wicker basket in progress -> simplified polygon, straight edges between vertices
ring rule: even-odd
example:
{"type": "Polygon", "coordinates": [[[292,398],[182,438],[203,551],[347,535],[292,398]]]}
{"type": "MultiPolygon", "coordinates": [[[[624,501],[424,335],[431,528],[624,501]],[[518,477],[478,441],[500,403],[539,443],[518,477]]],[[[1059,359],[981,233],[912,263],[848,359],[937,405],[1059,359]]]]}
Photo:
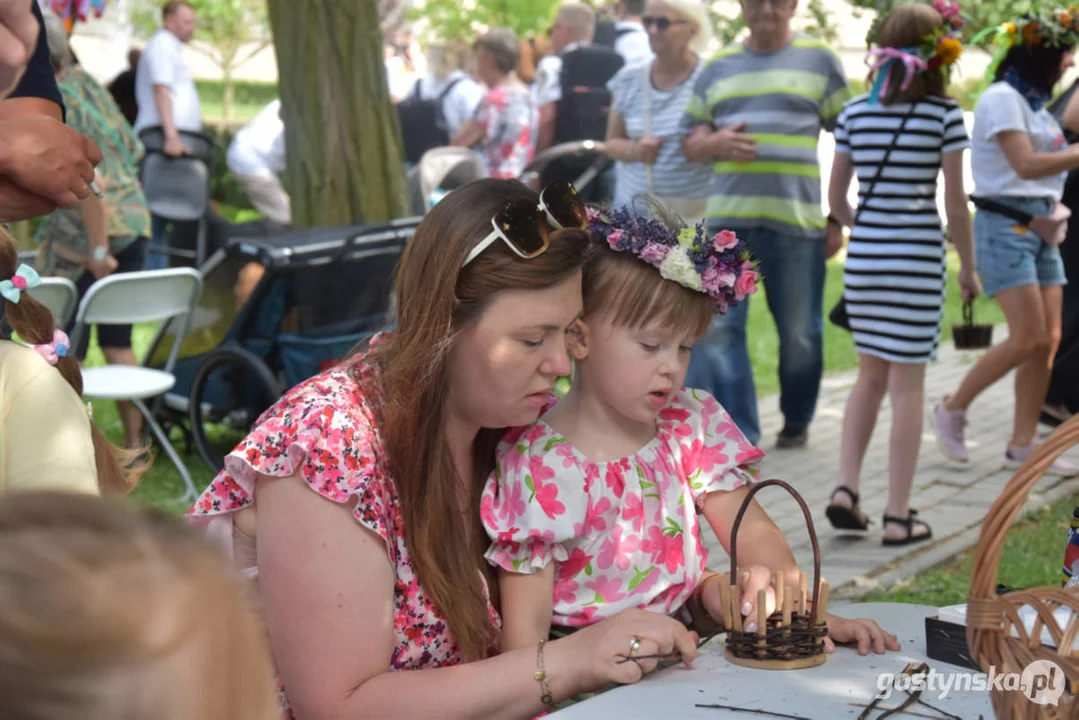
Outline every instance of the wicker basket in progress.
{"type": "Polygon", "coordinates": [[[727,627],[726,656],[731,663],[763,669],[797,669],[823,664],[826,659],[823,642],[828,630],[823,618],[827,607],[828,586],[821,578],[821,554],[810,511],[801,496],[788,483],[773,479],[754,484],[747,494],[732,526],[730,551],[731,563],[730,582],[736,583],[738,576],[736,561],[738,529],[754,495],[766,486],[777,485],[787,490],[800,505],[807,523],[814,554],[814,581],[811,604],[807,606],[807,591],[804,572],[788,587],[780,572],[775,579],[777,605],[776,610],[765,618],[765,591],[758,592],[758,629],[754,632],[744,631],[735,591],[731,596],[735,599],[730,612],[725,612],[724,623],[727,627]]]}
{"type": "MultiPolygon", "coordinates": [[[[1034,719],[1061,720],[1079,720],[1079,703],[1073,691],[1079,678],[1079,656],[1071,650],[1079,629],[1079,593],[1057,587],[1047,587],[996,594],[997,572],[1006,535],[1031,490],[1057,458],[1079,441],[1079,415],[1063,424],[1031,454],[987,513],[976,552],[967,608],[967,638],[972,657],[985,673],[1026,673],[1022,689],[992,689],[991,698],[996,716],[1004,720],[1034,719]],[[1037,614],[1034,626],[1028,634],[1018,612],[1025,605],[1033,606],[1037,614]],[[1061,630],[1052,613],[1063,606],[1072,612],[1071,620],[1061,630]],[[1038,676],[1049,679],[1050,685],[1029,682],[1036,667],[1038,676]],[[1056,647],[1043,646],[1041,640],[1047,629],[1056,647]]],[[[1062,535],[1061,548],[1066,544],[1062,535]]]]}

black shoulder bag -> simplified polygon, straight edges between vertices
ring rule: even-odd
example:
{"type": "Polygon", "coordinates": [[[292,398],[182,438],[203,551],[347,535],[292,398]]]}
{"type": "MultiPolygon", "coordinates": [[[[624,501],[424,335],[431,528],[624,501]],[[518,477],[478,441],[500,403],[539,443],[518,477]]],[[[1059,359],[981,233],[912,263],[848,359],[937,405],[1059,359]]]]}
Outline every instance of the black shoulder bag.
{"type": "MultiPolygon", "coordinates": [[[[875,174],[863,198],[859,202],[854,219],[854,227],[856,227],[863,211],[870,199],[873,191],[882,174],[883,170],[905,127],[907,122],[914,112],[918,103],[914,102],[903,118],[892,143],[885,152],[877,166],[875,174]]],[[[829,314],[829,320],[835,325],[850,332],[851,328],[844,295],[842,295],[829,314]]]]}

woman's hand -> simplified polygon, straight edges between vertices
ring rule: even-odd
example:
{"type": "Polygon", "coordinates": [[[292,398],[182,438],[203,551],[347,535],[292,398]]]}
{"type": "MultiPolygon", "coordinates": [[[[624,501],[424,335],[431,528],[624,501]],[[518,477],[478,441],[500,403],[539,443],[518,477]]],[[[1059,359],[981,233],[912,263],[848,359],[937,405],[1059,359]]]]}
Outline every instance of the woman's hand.
{"type": "Polygon", "coordinates": [[[824,640],[825,651],[829,653],[834,652],[836,644],[852,644],[856,643],[859,655],[867,655],[871,647],[876,654],[883,654],[886,650],[897,651],[901,648],[896,636],[886,632],[874,621],[866,619],[844,619],[829,613],[824,617],[828,627],[828,635],[824,640]]]}
{"type": "Polygon", "coordinates": [[[634,156],[637,161],[647,165],[654,165],[657,159],[660,148],[664,142],[664,138],[650,137],[637,139],[634,143],[634,156]]]}
{"type": "Polygon", "coordinates": [[[971,302],[979,296],[982,292],[982,288],[980,280],[974,268],[965,265],[960,268],[958,276],[958,281],[961,289],[964,302],[971,302]]]}
{"type": "Polygon", "coordinates": [[[697,657],[698,636],[675,619],[657,613],[636,609],[632,609],[580,630],[567,637],[550,643],[548,647],[548,665],[552,677],[559,672],[579,679],[578,692],[595,691],[610,683],[633,684],[656,668],[663,658],[648,658],[646,656],[677,654],[688,668],[697,657]],[[640,642],[633,655],[647,658],[634,661],[630,659],[635,637],[640,642]]]}

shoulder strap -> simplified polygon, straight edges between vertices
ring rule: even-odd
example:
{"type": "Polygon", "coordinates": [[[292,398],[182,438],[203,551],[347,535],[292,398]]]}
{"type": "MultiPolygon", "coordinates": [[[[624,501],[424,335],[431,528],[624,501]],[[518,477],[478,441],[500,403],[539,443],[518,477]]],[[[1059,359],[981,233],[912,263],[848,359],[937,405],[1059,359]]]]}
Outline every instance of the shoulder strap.
{"type": "Polygon", "coordinates": [[[451,81],[443,91],[439,94],[438,99],[440,103],[447,97],[456,85],[460,82],[466,78],[458,77],[451,81]]]}
{"type": "Polygon", "coordinates": [[[889,146],[881,160],[877,166],[875,174],[865,194],[864,198],[858,205],[854,219],[854,225],[857,226],[860,217],[872,194],[892,151],[898,143],[899,139],[902,134],[907,122],[914,113],[918,103],[912,101],[910,109],[904,116],[892,142],[889,146]]]}

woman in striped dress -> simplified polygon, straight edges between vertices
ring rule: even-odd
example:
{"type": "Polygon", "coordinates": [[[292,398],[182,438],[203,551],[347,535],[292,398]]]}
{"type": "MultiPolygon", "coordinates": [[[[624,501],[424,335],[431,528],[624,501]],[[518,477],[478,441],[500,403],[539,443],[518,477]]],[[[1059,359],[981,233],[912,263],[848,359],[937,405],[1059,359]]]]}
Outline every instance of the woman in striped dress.
{"type": "Polygon", "coordinates": [[[945,283],[945,238],[936,204],[937,176],[944,169],[945,206],[950,232],[961,259],[960,283],[967,300],[980,292],[973,259],[971,222],[963,182],[963,155],[969,143],[960,107],[945,95],[944,68],[956,59],[962,47],[951,33],[959,8],[938,0],[934,6],[923,4],[900,5],[888,14],[879,27],[872,93],[850,100],[840,116],[835,133],[836,147],[829,197],[834,219],[852,228],[845,268],[844,296],[859,359],[859,374],[847,402],[843,426],[840,472],[827,514],[835,528],[865,530],[870,522],[857,503],[862,462],[885,394],[889,395],[893,412],[889,473],[889,496],[883,519],[884,545],[898,545],[930,539],[931,530],[908,505],[922,434],[925,365],[935,357],[940,333],[945,283]],[[859,182],[859,210],[855,218],[845,196],[856,171],[859,182]]]}

